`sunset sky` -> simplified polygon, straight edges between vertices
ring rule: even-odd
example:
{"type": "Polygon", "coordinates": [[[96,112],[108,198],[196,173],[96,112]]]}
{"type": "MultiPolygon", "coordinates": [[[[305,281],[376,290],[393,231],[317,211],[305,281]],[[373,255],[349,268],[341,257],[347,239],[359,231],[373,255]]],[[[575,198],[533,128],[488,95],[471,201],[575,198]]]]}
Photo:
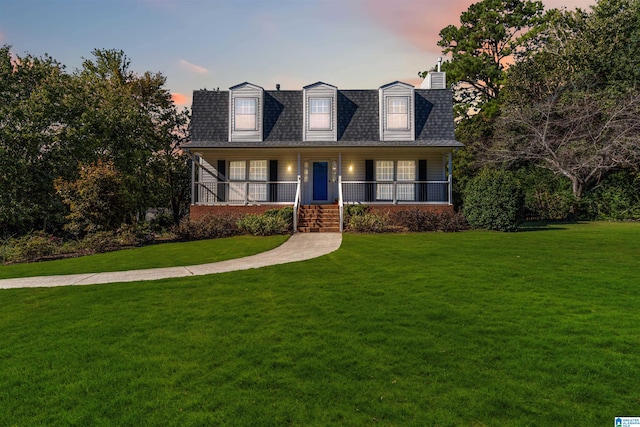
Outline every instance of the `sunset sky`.
{"type": "MultiPolygon", "coordinates": [[[[386,83],[398,80],[419,86],[418,72],[433,67],[441,54],[437,43],[439,30],[450,24],[459,25],[459,16],[473,1],[467,0],[98,0],[0,0],[0,44],[12,44],[12,52],[18,55],[29,53],[39,56],[47,53],[67,66],[69,72],[81,66],[82,57],[89,58],[93,49],[122,49],[131,60],[134,72],[161,71],[167,78],[167,85],[178,105],[190,106],[193,89],[226,89],[245,80],[271,90],[279,82],[283,90],[297,90],[316,81],[324,81],[343,89],[377,88],[386,83]]],[[[595,0],[545,0],[546,7],[589,8],[595,0]]]]}

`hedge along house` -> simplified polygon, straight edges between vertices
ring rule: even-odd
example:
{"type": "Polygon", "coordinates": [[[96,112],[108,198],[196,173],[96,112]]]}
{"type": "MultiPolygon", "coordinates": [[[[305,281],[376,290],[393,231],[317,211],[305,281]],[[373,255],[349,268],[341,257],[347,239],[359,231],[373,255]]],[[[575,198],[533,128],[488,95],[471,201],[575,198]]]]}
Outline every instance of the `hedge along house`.
{"type": "Polygon", "coordinates": [[[194,90],[192,107],[191,142],[182,146],[193,158],[191,217],[223,209],[232,209],[255,213],[285,205],[294,206],[294,228],[298,231],[342,231],[343,205],[348,204],[365,204],[379,210],[388,210],[407,205],[436,210],[452,209],[451,161],[453,149],[464,146],[455,140],[451,90],[446,89],[444,72],[431,72],[419,90],[403,82],[388,83],[377,90],[342,90],[330,84],[318,82],[297,90],[267,90],[247,82],[232,87],[227,91],[194,90]]]}

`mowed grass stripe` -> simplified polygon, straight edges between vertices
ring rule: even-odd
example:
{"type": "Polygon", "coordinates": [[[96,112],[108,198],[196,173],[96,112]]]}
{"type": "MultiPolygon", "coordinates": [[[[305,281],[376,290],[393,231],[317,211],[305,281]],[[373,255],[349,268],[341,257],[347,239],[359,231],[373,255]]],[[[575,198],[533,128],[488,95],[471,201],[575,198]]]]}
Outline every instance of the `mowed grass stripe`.
{"type": "Polygon", "coordinates": [[[394,426],[455,425],[577,425],[608,425],[616,415],[637,414],[640,395],[635,384],[640,377],[638,268],[640,261],[640,225],[595,223],[556,226],[520,233],[467,232],[454,234],[360,235],[345,234],[341,250],[315,260],[235,273],[152,282],[69,288],[1,291],[0,345],[0,425],[379,425],[394,426]]]}

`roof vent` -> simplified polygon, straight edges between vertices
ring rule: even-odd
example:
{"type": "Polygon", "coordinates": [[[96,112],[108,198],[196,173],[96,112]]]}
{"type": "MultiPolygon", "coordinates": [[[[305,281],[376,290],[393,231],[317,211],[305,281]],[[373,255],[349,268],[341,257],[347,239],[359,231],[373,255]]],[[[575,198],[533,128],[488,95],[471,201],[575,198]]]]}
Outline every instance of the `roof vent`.
{"type": "Polygon", "coordinates": [[[276,90],[279,91],[280,91],[280,87],[281,87],[279,83],[277,84],[276,85],[276,90]]]}
{"type": "Polygon", "coordinates": [[[437,71],[430,71],[424,80],[421,85],[421,89],[446,89],[446,73],[441,71],[442,58],[439,56],[437,66],[437,71]]]}

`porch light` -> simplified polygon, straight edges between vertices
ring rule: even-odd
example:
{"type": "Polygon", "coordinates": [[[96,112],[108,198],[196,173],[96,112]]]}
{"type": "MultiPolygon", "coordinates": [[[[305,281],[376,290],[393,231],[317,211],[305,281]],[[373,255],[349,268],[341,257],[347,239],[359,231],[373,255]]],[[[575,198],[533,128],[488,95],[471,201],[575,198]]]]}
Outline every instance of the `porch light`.
{"type": "Polygon", "coordinates": [[[305,183],[307,183],[309,179],[309,162],[307,161],[304,162],[303,179],[305,183]]]}
{"type": "Polygon", "coordinates": [[[291,172],[292,171],[292,167],[291,164],[288,164],[287,169],[288,172],[291,172]]]}
{"type": "Polygon", "coordinates": [[[353,166],[354,165],[350,164],[348,170],[350,171],[348,172],[353,172],[353,166]]]}
{"type": "Polygon", "coordinates": [[[336,182],[337,178],[337,163],[338,162],[334,161],[332,163],[332,182],[336,182]]]}

